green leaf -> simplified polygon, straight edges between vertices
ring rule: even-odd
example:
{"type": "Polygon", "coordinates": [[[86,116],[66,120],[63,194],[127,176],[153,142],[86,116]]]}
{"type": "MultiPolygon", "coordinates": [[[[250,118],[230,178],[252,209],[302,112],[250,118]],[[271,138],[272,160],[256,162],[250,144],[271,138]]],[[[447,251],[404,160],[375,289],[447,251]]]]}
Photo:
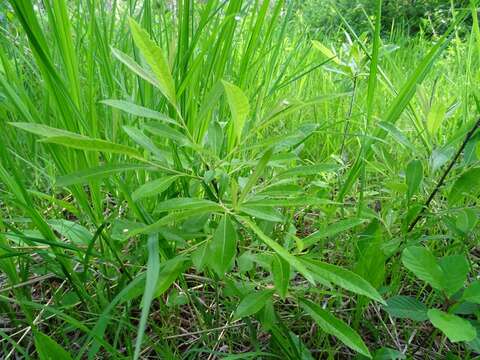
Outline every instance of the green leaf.
{"type": "Polygon", "coordinates": [[[277,292],[283,300],[285,299],[287,294],[290,278],[290,264],[278,255],[276,253],[273,257],[272,266],[272,271],[275,287],[277,292]]]}
{"type": "Polygon", "coordinates": [[[100,139],[96,139],[78,135],[74,136],[58,136],[50,137],[40,140],[42,142],[55,144],[80,150],[91,151],[97,151],[111,153],[121,154],[137,158],[141,157],[141,155],[137,150],[127,146],[110,142],[105,140],[100,139]]]}
{"type": "Polygon", "coordinates": [[[237,233],[228,215],[224,215],[219,224],[213,236],[212,242],[210,244],[210,259],[209,264],[218,275],[223,278],[226,272],[232,268],[236,254],[237,242],[237,233]]]}
{"type": "Polygon", "coordinates": [[[313,245],[322,239],[333,236],[340,233],[362,224],[366,221],[363,219],[345,219],[329,225],[324,229],[317,231],[303,239],[304,247],[308,247],[313,245]]]}
{"type": "Polygon", "coordinates": [[[134,157],[139,157],[140,155],[138,151],[127,146],[110,142],[105,140],[92,138],[60,129],[50,127],[45,125],[30,123],[10,123],[11,125],[36,135],[44,137],[41,141],[44,142],[57,144],[76,149],[94,151],[101,151],[128,155],[134,157]]]}
{"type": "Polygon", "coordinates": [[[65,350],[57,343],[53,339],[46,335],[40,332],[36,331],[34,332],[35,346],[36,350],[38,354],[39,360],[71,360],[72,358],[69,353],[65,350]]]}
{"type": "Polygon", "coordinates": [[[391,135],[396,141],[405,147],[409,149],[414,153],[417,151],[415,147],[410,141],[405,134],[404,134],[393,124],[386,122],[379,122],[378,125],[381,128],[391,135]]]}
{"type": "Polygon", "coordinates": [[[467,301],[478,304],[480,304],[480,280],[475,280],[477,281],[472,282],[465,290],[462,297],[462,300],[467,301]]]}
{"type": "Polygon", "coordinates": [[[338,164],[328,163],[323,163],[325,164],[320,164],[303,166],[299,166],[285,171],[277,175],[279,179],[286,178],[298,177],[302,177],[316,175],[327,172],[334,172],[338,170],[340,166],[338,164]]]}
{"type": "Polygon", "coordinates": [[[164,292],[168,290],[173,283],[178,277],[185,269],[185,264],[187,260],[184,256],[176,256],[176,257],[165,262],[161,264],[160,271],[158,276],[158,280],[156,285],[154,298],[161,296],[164,292]]]}
{"type": "Polygon", "coordinates": [[[148,318],[150,307],[155,294],[156,286],[158,280],[160,268],[159,249],[159,243],[158,234],[149,235],[147,246],[148,252],[148,256],[145,287],[142,302],[142,309],[140,321],[138,326],[136,342],[135,343],[134,360],[139,358],[144,335],[148,318]]]}
{"type": "Polygon", "coordinates": [[[407,166],[406,173],[406,182],[408,187],[407,194],[407,200],[410,200],[415,193],[417,193],[423,179],[423,168],[422,164],[420,160],[411,160],[407,166]]]}
{"type": "Polygon", "coordinates": [[[431,135],[435,135],[437,132],[442,122],[445,117],[448,107],[445,102],[435,102],[432,106],[428,114],[427,119],[427,129],[431,135]]]}
{"type": "Polygon", "coordinates": [[[258,292],[253,292],[244,297],[238,306],[234,314],[234,320],[240,319],[255,314],[261,310],[265,305],[267,301],[271,298],[273,291],[269,290],[266,290],[258,292]]]}
{"type": "Polygon", "coordinates": [[[256,218],[268,221],[275,222],[281,222],[284,220],[281,213],[278,212],[275,208],[264,206],[257,206],[249,204],[245,204],[240,207],[240,211],[249,215],[256,218]]]}
{"type": "Polygon", "coordinates": [[[448,199],[449,203],[452,205],[459,203],[463,199],[465,195],[474,194],[478,194],[480,187],[480,167],[476,167],[468,170],[459,177],[454,184],[449,194],[448,199]]]}
{"type": "Polygon", "coordinates": [[[134,127],[124,126],[122,128],[133,141],[139,145],[159,159],[165,160],[165,156],[163,152],[154,144],[150,137],[146,136],[140,129],[134,127]]]}
{"type": "Polygon", "coordinates": [[[424,321],[428,319],[427,312],[428,308],[424,304],[413,297],[409,296],[405,296],[399,295],[388,299],[385,308],[386,311],[393,317],[406,319],[410,319],[416,321],[424,321]]]}
{"type": "Polygon", "coordinates": [[[303,262],[293,255],[289,253],[286,249],[266,235],[253,221],[245,217],[237,216],[240,221],[244,223],[268,246],[272,249],[282,258],[287,262],[301,274],[310,282],[314,285],[315,281],[314,278],[303,262]]]}
{"type": "Polygon", "coordinates": [[[268,164],[273,153],[273,149],[271,148],[267,150],[259,161],[253,173],[249,178],[245,186],[242,191],[239,201],[241,203],[245,199],[247,195],[256,183],[257,181],[264,172],[268,164]]]}
{"type": "Polygon", "coordinates": [[[177,107],[175,84],[171,72],[167,59],[162,49],[152,40],[147,32],[141,28],[139,24],[132,18],[129,18],[129,22],[131,31],[135,44],[138,48],[155,75],[158,82],[158,88],[174,107],[177,107]]]}
{"type": "Polygon", "coordinates": [[[53,219],[48,221],[48,224],[56,231],[67,239],[73,243],[77,245],[88,245],[94,236],[83,226],[74,222],[63,219],[53,219]]]}
{"type": "Polygon", "coordinates": [[[237,86],[226,81],[222,81],[223,86],[225,91],[232,116],[232,123],[231,127],[237,141],[241,139],[242,134],[246,119],[250,111],[250,107],[248,99],[242,90],[237,86]]]}
{"type": "Polygon", "coordinates": [[[99,102],[101,103],[120,110],[127,113],[132,115],[149,119],[153,119],[157,120],[174,125],[178,125],[177,122],[166,115],[151,109],[123,100],[112,100],[104,100],[99,102]]]}
{"type": "Polygon", "coordinates": [[[405,267],[411,271],[420,279],[430,284],[434,288],[440,290],[444,288],[443,278],[444,274],[434,255],[426,248],[417,246],[412,246],[404,249],[402,256],[402,261],[405,267]]]}
{"type": "Polygon", "coordinates": [[[146,183],[142,185],[132,193],[132,199],[135,201],[148,197],[155,196],[165,191],[179,176],[166,176],[146,183]]]}
{"type": "Polygon", "coordinates": [[[154,86],[158,88],[161,86],[155,75],[149,70],[143,68],[130,57],[124,53],[117,49],[112,48],[112,54],[120,61],[125,65],[133,72],[140,77],[154,86]]]}
{"type": "Polygon", "coordinates": [[[449,255],[451,256],[446,256],[440,259],[439,264],[443,271],[444,275],[443,281],[444,285],[444,289],[449,297],[455,294],[459,290],[463,287],[468,275],[469,271],[469,265],[465,256],[459,255],[449,255]]]}
{"type": "Polygon", "coordinates": [[[305,299],[300,300],[300,304],[305,311],[310,315],[321,328],[325,332],[336,337],[351,349],[367,357],[371,358],[371,355],[367,347],[359,335],[350,327],[344,322],[312,302],[305,299]]]}
{"type": "Polygon", "coordinates": [[[138,164],[107,164],[96,167],[90,168],[59,177],[56,180],[56,186],[60,187],[64,187],[73,185],[78,184],[83,184],[94,180],[98,181],[113,174],[129,171],[133,171],[141,169],[145,170],[150,168],[149,166],[138,164]]]}
{"type": "Polygon", "coordinates": [[[155,211],[156,212],[165,212],[181,210],[187,210],[210,209],[213,211],[223,211],[223,208],[219,204],[209,200],[192,198],[172,198],[159,203],[155,211]]]}
{"type": "Polygon", "coordinates": [[[429,319],[434,326],[442,331],[452,343],[466,341],[471,341],[476,338],[477,333],[475,328],[471,325],[469,321],[455,315],[449,314],[439,310],[435,309],[430,309],[427,314],[429,319]]]}
{"type": "Polygon", "coordinates": [[[153,134],[162,138],[166,138],[171,140],[179,144],[179,145],[190,146],[190,147],[194,146],[188,138],[181,132],[174,129],[167,125],[158,123],[151,123],[151,122],[142,126],[142,128],[153,134]]]}
{"type": "Polygon", "coordinates": [[[320,51],[323,55],[329,59],[332,59],[337,65],[341,65],[341,61],[340,60],[335,53],[317,40],[312,40],[312,44],[314,48],[320,51]]]}
{"type": "Polygon", "coordinates": [[[334,265],[319,261],[306,258],[301,259],[312,272],[323,279],[349,291],[366,296],[383,304],[386,304],[382,297],[374,287],[367,281],[357,274],[353,272],[334,265]]]}

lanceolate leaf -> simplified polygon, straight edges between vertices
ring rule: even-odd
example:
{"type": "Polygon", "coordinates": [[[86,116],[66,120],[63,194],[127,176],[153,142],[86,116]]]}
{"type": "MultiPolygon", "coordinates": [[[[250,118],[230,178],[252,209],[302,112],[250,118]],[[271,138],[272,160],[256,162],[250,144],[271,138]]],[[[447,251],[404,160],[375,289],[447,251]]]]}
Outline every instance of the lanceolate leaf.
{"type": "Polygon", "coordinates": [[[304,264],[295,256],[289,253],[286,249],[269,237],[251,220],[245,217],[236,216],[240,221],[244,223],[268,246],[272,249],[282,258],[286,261],[309,281],[312,283],[315,283],[314,278],[310,272],[304,264]]]}
{"type": "Polygon", "coordinates": [[[149,119],[153,119],[157,120],[175,125],[178,125],[176,121],[165,115],[161,113],[156,111],[133,103],[123,100],[102,100],[101,103],[120,110],[135,116],[141,117],[149,119]]]}
{"type": "Polygon", "coordinates": [[[71,360],[72,358],[69,353],[65,350],[57,343],[53,339],[46,335],[40,332],[35,331],[34,335],[35,339],[35,346],[38,356],[39,360],[71,360]]]}
{"type": "Polygon", "coordinates": [[[430,309],[428,312],[428,317],[434,326],[442,331],[447,337],[451,342],[471,341],[476,338],[477,333],[475,327],[468,321],[458,316],[446,313],[442,311],[435,309],[430,309]]]}
{"type": "Polygon", "coordinates": [[[278,255],[276,253],[273,257],[272,266],[272,271],[275,287],[277,292],[283,300],[285,299],[288,289],[290,278],[290,264],[278,255]]]}
{"type": "Polygon", "coordinates": [[[472,282],[465,290],[462,297],[462,300],[468,301],[473,303],[480,304],[480,280],[475,280],[477,281],[472,282]]]}
{"type": "Polygon", "coordinates": [[[250,107],[248,99],[241,89],[235,85],[230,83],[226,81],[222,81],[225,91],[232,116],[232,122],[231,127],[233,130],[232,132],[237,140],[240,140],[242,134],[246,119],[250,111],[250,107]]]}
{"type": "Polygon", "coordinates": [[[144,198],[154,196],[160,194],[166,190],[179,176],[166,176],[146,183],[141,186],[132,193],[132,199],[136,201],[144,198]]]}
{"type": "Polygon", "coordinates": [[[337,266],[323,262],[305,258],[302,260],[310,270],[318,276],[324,278],[325,280],[352,292],[366,296],[383,304],[386,304],[382,297],[374,287],[367,281],[355,273],[337,266]]]}
{"type": "Polygon", "coordinates": [[[146,31],[142,29],[138,23],[134,19],[130,18],[129,21],[132,34],[135,44],[139,49],[141,53],[152,70],[157,79],[160,90],[173,106],[177,107],[175,85],[166,56],[163,51],[150,37],[146,31]]]}
{"type": "Polygon", "coordinates": [[[421,184],[423,177],[423,167],[421,161],[417,160],[413,160],[408,163],[406,174],[406,182],[408,187],[407,196],[407,200],[410,200],[412,197],[418,190],[421,184]]]}
{"type": "Polygon", "coordinates": [[[61,187],[64,186],[70,186],[70,185],[86,183],[90,181],[97,181],[114,174],[130,171],[133,171],[141,169],[145,170],[152,169],[148,166],[139,164],[107,164],[101,166],[90,168],[66,175],[58,177],[56,180],[56,185],[61,187]]]}
{"type": "Polygon", "coordinates": [[[236,310],[234,315],[234,319],[240,319],[254,314],[260,311],[265,305],[267,301],[271,298],[273,291],[267,290],[257,292],[253,292],[244,297],[238,306],[236,310]]]}
{"type": "Polygon", "coordinates": [[[159,248],[159,243],[158,234],[149,235],[147,247],[148,249],[148,257],[145,287],[142,302],[142,311],[140,321],[138,327],[137,336],[135,346],[134,358],[135,360],[139,358],[145,330],[148,318],[150,308],[155,292],[160,269],[159,248]]]}
{"type": "Polygon", "coordinates": [[[310,301],[304,299],[299,303],[302,307],[315,321],[325,332],[336,337],[351,349],[367,357],[371,358],[370,352],[361,338],[354,330],[341,320],[335,317],[330,313],[319,306],[310,301]]]}
{"type": "Polygon", "coordinates": [[[226,272],[230,270],[233,265],[236,253],[237,241],[237,233],[228,215],[224,215],[215,232],[210,247],[210,253],[209,262],[211,266],[220,277],[224,276],[226,272]]]}

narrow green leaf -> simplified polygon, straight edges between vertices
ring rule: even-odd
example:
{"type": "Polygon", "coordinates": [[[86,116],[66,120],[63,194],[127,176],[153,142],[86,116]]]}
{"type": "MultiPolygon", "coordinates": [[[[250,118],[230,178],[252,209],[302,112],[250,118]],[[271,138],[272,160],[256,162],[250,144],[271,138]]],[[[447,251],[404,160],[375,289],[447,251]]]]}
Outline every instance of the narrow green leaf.
{"type": "Polygon", "coordinates": [[[275,287],[277,292],[282,299],[286,298],[287,293],[290,280],[290,264],[278,255],[276,253],[273,257],[272,266],[272,271],[275,287]]]}
{"type": "Polygon", "coordinates": [[[296,177],[303,177],[307,176],[318,175],[322,173],[330,172],[334,172],[338,170],[340,166],[338,164],[328,163],[320,164],[303,166],[299,166],[285,171],[277,175],[279,179],[289,178],[296,177]]]}
{"type": "Polygon", "coordinates": [[[410,200],[412,197],[418,190],[420,186],[423,179],[423,168],[422,164],[420,160],[413,160],[408,163],[406,171],[406,182],[408,187],[407,194],[407,200],[410,200]]]}
{"type": "Polygon", "coordinates": [[[192,198],[172,198],[159,203],[156,209],[156,212],[165,212],[181,210],[207,209],[211,209],[213,211],[222,211],[223,209],[219,204],[209,200],[192,198]]]}
{"type": "Polygon", "coordinates": [[[435,102],[432,106],[428,114],[427,119],[427,129],[431,135],[436,135],[437,132],[445,116],[448,109],[447,105],[443,102],[435,102]]]}
{"type": "Polygon", "coordinates": [[[210,265],[219,276],[223,278],[226,272],[227,272],[233,267],[237,249],[237,233],[228,215],[224,215],[217,228],[213,236],[213,238],[210,244],[210,265]]]}
{"type": "Polygon", "coordinates": [[[99,102],[101,103],[120,110],[127,113],[135,116],[142,117],[148,119],[153,119],[157,120],[174,125],[178,125],[177,122],[166,115],[151,109],[123,100],[104,100],[99,102]]]}
{"type": "Polygon", "coordinates": [[[158,235],[149,235],[147,246],[148,252],[148,256],[145,287],[142,302],[142,309],[140,321],[138,326],[136,342],[135,343],[134,359],[136,360],[139,358],[144,335],[148,318],[150,308],[155,292],[160,270],[159,247],[159,242],[158,235]]]}
{"type": "Polygon", "coordinates": [[[342,232],[344,232],[364,223],[366,221],[363,219],[344,219],[332,224],[328,225],[325,229],[319,230],[310,235],[303,239],[304,247],[308,247],[313,245],[322,239],[333,236],[342,232]]]}
{"type": "Polygon", "coordinates": [[[253,292],[244,297],[238,306],[234,314],[234,320],[239,319],[256,314],[258,312],[264,307],[266,303],[271,297],[273,292],[270,290],[266,290],[258,292],[253,292]]]}
{"type": "Polygon", "coordinates": [[[282,258],[301,274],[310,282],[313,284],[315,283],[314,277],[303,263],[303,262],[293,255],[289,253],[286,249],[266,235],[253,221],[245,217],[237,216],[240,221],[244,223],[268,246],[272,249],[282,258]]]}
{"type": "Polygon", "coordinates": [[[132,199],[135,201],[160,194],[166,190],[179,176],[166,176],[146,183],[142,185],[132,193],[132,199]]]}
{"type": "Polygon", "coordinates": [[[238,142],[241,138],[246,119],[250,111],[250,107],[248,99],[241,89],[235,85],[230,83],[226,81],[222,81],[232,116],[232,122],[231,126],[238,142]]]}
{"type": "Polygon", "coordinates": [[[240,206],[239,210],[244,213],[256,218],[268,221],[275,222],[282,222],[283,220],[282,214],[278,212],[275,208],[264,206],[258,206],[249,204],[245,204],[240,206]]]}
{"type": "Polygon", "coordinates": [[[150,167],[145,165],[137,164],[107,164],[96,167],[90,168],[66,175],[58,177],[56,180],[56,185],[60,187],[64,187],[73,185],[86,183],[93,180],[97,181],[110,175],[128,171],[133,171],[142,169],[145,170],[150,169],[150,167]]]}
{"type": "Polygon", "coordinates": [[[241,195],[239,199],[239,203],[243,202],[247,195],[256,183],[257,181],[264,172],[268,164],[273,153],[273,149],[271,148],[267,150],[259,161],[253,173],[249,178],[245,186],[242,191],[241,195]]]}
{"type": "Polygon", "coordinates": [[[34,331],[35,346],[38,356],[40,360],[71,360],[72,358],[68,352],[64,349],[50,337],[40,332],[34,331]]]}
{"type": "Polygon", "coordinates": [[[162,49],[152,40],[147,32],[141,28],[139,24],[132,18],[129,18],[130,27],[135,44],[138,48],[155,75],[158,82],[158,88],[174,107],[177,106],[175,85],[167,59],[167,58],[162,49]]]}
{"type": "Polygon", "coordinates": [[[442,331],[447,337],[450,341],[454,343],[456,342],[471,341],[475,338],[477,334],[476,330],[470,322],[458,316],[446,313],[442,311],[435,309],[430,309],[427,314],[429,319],[434,326],[442,331]]]}
{"type": "Polygon", "coordinates": [[[321,328],[325,332],[336,337],[351,349],[371,359],[371,355],[367,347],[359,335],[343,321],[335,317],[327,311],[312,302],[305,299],[300,300],[300,304],[305,311],[310,315],[321,328]]]}
{"type": "Polygon", "coordinates": [[[383,304],[386,304],[382,297],[374,287],[367,281],[357,274],[353,272],[334,265],[319,261],[306,258],[302,258],[302,262],[304,262],[311,272],[340,287],[358,294],[366,296],[383,304]]]}
{"type": "Polygon", "coordinates": [[[95,151],[111,153],[121,154],[136,158],[142,157],[141,155],[137,150],[127,146],[99,139],[95,139],[82,136],[53,136],[55,137],[50,137],[40,140],[41,142],[48,143],[56,144],[80,150],[91,151],[95,151]]]}

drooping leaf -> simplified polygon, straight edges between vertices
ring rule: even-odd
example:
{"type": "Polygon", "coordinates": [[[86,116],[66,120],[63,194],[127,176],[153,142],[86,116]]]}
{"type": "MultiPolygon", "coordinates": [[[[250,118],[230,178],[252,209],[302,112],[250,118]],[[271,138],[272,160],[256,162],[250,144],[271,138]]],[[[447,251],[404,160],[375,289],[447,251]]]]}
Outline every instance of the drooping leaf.
{"type": "Polygon", "coordinates": [[[233,265],[237,249],[237,234],[230,218],[228,215],[224,215],[217,228],[213,236],[213,238],[210,244],[210,259],[209,264],[220,277],[224,276],[226,272],[230,270],[233,265]]]}
{"type": "Polygon", "coordinates": [[[288,289],[290,278],[290,264],[278,255],[276,253],[273,257],[272,266],[272,271],[275,287],[277,292],[283,300],[285,299],[288,289]]]}
{"type": "Polygon", "coordinates": [[[244,204],[238,209],[244,213],[256,218],[268,221],[275,222],[282,222],[283,220],[282,214],[278,212],[275,208],[271,207],[263,206],[257,206],[249,204],[244,204]]]}
{"type": "Polygon", "coordinates": [[[476,330],[470,323],[470,322],[458,316],[446,313],[442,311],[435,309],[430,309],[428,312],[428,317],[432,324],[443,332],[451,342],[471,341],[475,338],[477,334],[476,330]]]}
{"type": "Polygon", "coordinates": [[[73,243],[77,245],[88,245],[94,236],[83,226],[77,223],[68,220],[62,219],[53,219],[48,221],[48,224],[52,226],[53,229],[73,243]]]}
{"type": "Polygon", "coordinates": [[[424,321],[428,319],[427,313],[428,309],[425,304],[419,301],[415,298],[410,296],[406,296],[398,295],[400,296],[395,296],[387,300],[387,306],[385,306],[385,310],[393,317],[399,318],[410,319],[416,321],[424,321]]]}
{"type": "Polygon", "coordinates": [[[335,317],[330,313],[319,306],[308,300],[302,299],[300,303],[302,307],[315,321],[325,332],[336,337],[351,349],[371,359],[371,357],[369,350],[357,332],[356,332],[343,321],[335,317]]]}
{"type": "Polygon", "coordinates": [[[234,314],[234,319],[240,319],[255,314],[261,310],[265,305],[267,301],[271,298],[273,291],[269,290],[265,290],[258,292],[253,292],[244,297],[238,306],[234,314]]]}
{"type": "Polygon", "coordinates": [[[444,285],[443,278],[444,274],[434,255],[426,248],[417,246],[412,246],[404,249],[402,256],[402,261],[405,267],[411,271],[420,279],[430,284],[434,288],[439,290],[443,289],[444,285]]]}
{"type": "Polygon", "coordinates": [[[40,332],[36,331],[34,333],[35,344],[35,348],[37,352],[38,356],[40,360],[71,360],[72,358],[69,353],[50,337],[40,332]]]}

